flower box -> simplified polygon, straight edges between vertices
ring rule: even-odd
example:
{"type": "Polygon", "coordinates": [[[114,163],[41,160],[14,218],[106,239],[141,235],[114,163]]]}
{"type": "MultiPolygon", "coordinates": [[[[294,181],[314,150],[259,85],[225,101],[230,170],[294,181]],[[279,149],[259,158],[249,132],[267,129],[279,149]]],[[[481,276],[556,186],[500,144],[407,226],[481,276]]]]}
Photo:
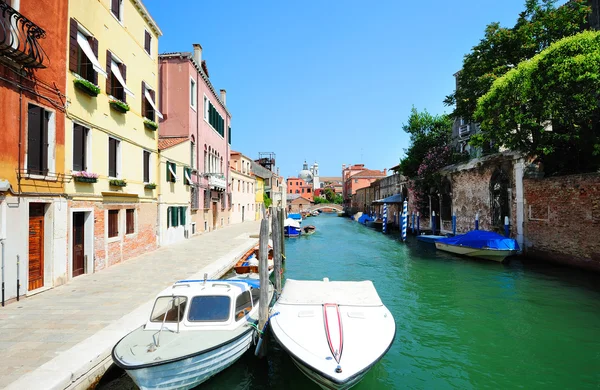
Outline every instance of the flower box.
{"type": "Polygon", "coordinates": [[[158,186],[154,183],[147,183],[149,184],[145,184],[144,188],[147,189],[148,189],[152,190],[156,188],[158,186]]]}
{"type": "Polygon", "coordinates": [[[84,92],[93,97],[96,97],[100,92],[100,88],[91,82],[88,81],[88,80],[76,78],[74,81],[74,84],[76,88],[84,92]]]}
{"type": "Polygon", "coordinates": [[[144,120],[144,125],[147,129],[152,130],[154,131],[158,129],[158,124],[155,122],[151,120],[147,119],[144,120]]]}
{"type": "Polygon", "coordinates": [[[89,177],[77,176],[73,176],[75,182],[88,183],[95,183],[97,182],[97,178],[89,177]]]}
{"type": "Polygon", "coordinates": [[[116,111],[123,113],[125,113],[130,110],[130,109],[129,105],[124,102],[114,99],[116,100],[110,100],[110,106],[116,111]]]}
{"type": "Polygon", "coordinates": [[[113,179],[109,181],[109,183],[111,186],[120,187],[125,187],[127,184],[125,180],[115,179],[113,179]]]}

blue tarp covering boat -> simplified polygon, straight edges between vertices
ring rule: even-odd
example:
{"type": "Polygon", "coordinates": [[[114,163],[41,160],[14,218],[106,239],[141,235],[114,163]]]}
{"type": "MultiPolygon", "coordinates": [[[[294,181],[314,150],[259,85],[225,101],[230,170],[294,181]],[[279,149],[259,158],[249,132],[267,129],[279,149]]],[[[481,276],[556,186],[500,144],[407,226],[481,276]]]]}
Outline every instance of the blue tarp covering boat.
{"type": "Polygon", "coordinates": [[[458,235],[454,237],[444,238],[436,241],[447,245],[464,246],[480,249],[511,250],[518,251],[519,249],[518,243],[513,239],[505,237],[497,233],[480,230],[474,230],[462,235],[458,235]]]}
{"type": "Polygon", "coordinates": [[[359,217],[358,222],[364,225],[366,225],[367,222],[375,220],[367,214],[364,214],[359,217]]]}
{"type": "Polygon", "coordinates": [[[301,221],[302,219],[302,218],[301,214],[297,213],[295,214],[288,214],[288,216],[287,217],[292,219],[301,221]]]}

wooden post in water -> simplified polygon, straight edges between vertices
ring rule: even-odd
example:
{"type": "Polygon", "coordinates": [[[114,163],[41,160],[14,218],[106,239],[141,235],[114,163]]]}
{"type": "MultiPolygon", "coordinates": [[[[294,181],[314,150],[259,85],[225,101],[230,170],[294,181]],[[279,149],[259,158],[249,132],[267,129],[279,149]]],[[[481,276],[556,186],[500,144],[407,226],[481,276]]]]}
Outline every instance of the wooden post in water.
{"type": "Polygon", "coordinates": [[[273,254],[274,265],[275,283],[275,288],[278,294],[282,293],[281,292],[281,231],[280,233],[281,227],[279,223],[280,219],[279,215],[281,212],[280,208],[274,208],[273,212],[272,225],[273,254]]]}
{"type": "Polygon", "coordinates": [[[262,330],[268,319],[269,302],[268,301],[268,286],[269,282],[268,267],[268,247],[269,231],[268,220],[264,211],[264,205],[263,207],[263,214],[264,216],[261,222],[259,240],[259,266],[260,288],[260,293],[259,300],[260,304],[259,309],[259,329],[262,330]]]}
{"type": "Polygon", "coordinates": [[[286,217],[286,213],[284,208],[280,208],[279,216],[280,234],[281,252],[282,258],[282,262],[284,261],[285,257],[285,243],[284,226],[284,222],[286,217]]]}

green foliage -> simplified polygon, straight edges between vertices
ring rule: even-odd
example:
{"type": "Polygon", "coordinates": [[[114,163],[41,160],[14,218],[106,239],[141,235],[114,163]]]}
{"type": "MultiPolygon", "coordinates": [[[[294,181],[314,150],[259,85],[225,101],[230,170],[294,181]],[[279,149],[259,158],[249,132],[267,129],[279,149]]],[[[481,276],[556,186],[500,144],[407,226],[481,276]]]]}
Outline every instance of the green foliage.
{"type": "Polygon", "coordinates": [[[464,58],[462,69],[458,75],[456,91],[445,99],[445,105],[456,105],[452,117],[462,117],[469,121],[473,118],[477,105],[477,100],[489,90],[493,82],[523,61],[531,58],[548,47],[554,42],[582,31],[587,25],[587,20],[590,10],[587,0],[572,0],[560,7],[555,6],[556,0],[525,0],[525,9],[520,15],[515,25],[511,28],[505,28],[496,23],[492,23],[486,27],[484,37],[464,58]]]}
{"type": "Polygon", "coordinates": [[[114,100],[110,100],[109,103],[113,109],[114,109],[120,112],[125,113],[130,110],[130,108],[128,104],[119,100],[115,99],[114,100]]]}
{"type": "Polygon", "coordinates": [[[272,201],[267,194],[268,193],[263,193],[263,200],[265,208],[267,209],[271,206],[272,202],[272,201]]]}
{"type": "Polygon", "coordinates": [[[403,124],[403,130],[410,135],[410,146],[405,152],[405,157],[400,160],[400,171],[406,176],[411,177],[415,177],[422,162],[425,156],[431,148],[438,146],[445,146],[450,142],[452,133],[452,119],[447,115],[432,115],[425,110],[420,112],[413,106],[407,124],[403,124]]]}
{"type": "Polygon", "coordinates": [[[75,78],[74,83],[75,87],[76,87],[82,91],[83,91],[89,95],[94,97],[98,95],[101,91],[99,87],[92,83],[87,80],[79,78],[75,78]]]}
{"type": "Polygon", "coordinates": [[[147,189],[154,189],[158,186],[154,183],[148,183],[146,184],[145,184],[144,188],[147,189]]]}
{"type": "Polygon", "coordinates": [[[342,195],[338,194],[336,194],[334,198],[332,203],[337,204],[341,204],[343,203],[343,199],[342,195]]]}
{"type": "Polygon", "coordinates": [[[144,119],[144,126],[149,129],[151,130],[155,130],[158,129],[158,125],[156,122],[149,119],[144,119]]]}
{"type": "Polygon", "coordinates": [[[319,197],[320,196],[315,196],[313,200],[315,204],[321,204],[330,203],[327,199],[319,197]]]}
{"type": "Polygon", "coordinates": [[[109,182],[110,185],[112,186],[121,187],[125,187],[127,184],[125,180],[115,179],[111,179],[109,182]]]}
{"type": "Polygon", "coordinates": [[[471,139],[471,144],[477,146],[490,141],[508,148],[539,157],[547,174],[592,171],[600,168],[600,76],[600,32],[588,31],[562,39],[529,60],[522,63],[494,82],[489,92],[479,99],[474,118],[480,122],[482,133],[471,139]]]}

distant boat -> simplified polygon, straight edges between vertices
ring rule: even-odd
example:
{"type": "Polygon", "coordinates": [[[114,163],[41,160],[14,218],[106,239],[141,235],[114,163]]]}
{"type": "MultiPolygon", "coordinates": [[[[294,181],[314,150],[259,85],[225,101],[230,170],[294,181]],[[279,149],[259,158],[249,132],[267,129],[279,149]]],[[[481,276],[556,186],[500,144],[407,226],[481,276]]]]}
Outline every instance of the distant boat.
{"type": "MultiPolygon", "coordinates": [[[[258,245],[246,252],[237,262],[234,267],[235,272],[239,275],[252,274],[259,274],[259,245],[258,245]]],[[[273,255],[273,249],[272,240],[269,240],[268,251],[268,265],[269,271],[272,271],[274,266],[273,255]]]]}
{"type": "Polygon", "coordinates": [[[330,281],[326,278],[322,281],[303,281],[287,279],[280,298],[275,304],[272,310],[280,313],[270,321],[271,329],[276,340],[289,355],[301,372],[324,389],[347,389],[357,384],[364,376],[386,353],[394,341],[396,326],[391,312],[384,306],[371,281],[330,281]]]}
{"type": "Polygon", "coordinates": [[[302,228],[303,235],[311,235],[315,233],[316,229],[317,228],[313,225],[308,225],[302,228]]]}
{"type": "Polygon", "coordinates": [[[475,230],[464,234],[438,240],[435,243],[437,249],[456,254],[501,262],[505,260],[506,257],[520,253],[518,243],[513,239],[505,237],[497,233],[480,230],[475,230]]]}
{"type": "Polygon", "coordinates": [[[284,236],[287,237],[298,237],[301,233],[300,223],[294,219],[288,218],[284,221],[284,236]]]}
{"type": "Polygon", "coordinates": [[[312,216],[317,216],[319,215],[319,211],[314,211],[310,213],[312,216]]]}

